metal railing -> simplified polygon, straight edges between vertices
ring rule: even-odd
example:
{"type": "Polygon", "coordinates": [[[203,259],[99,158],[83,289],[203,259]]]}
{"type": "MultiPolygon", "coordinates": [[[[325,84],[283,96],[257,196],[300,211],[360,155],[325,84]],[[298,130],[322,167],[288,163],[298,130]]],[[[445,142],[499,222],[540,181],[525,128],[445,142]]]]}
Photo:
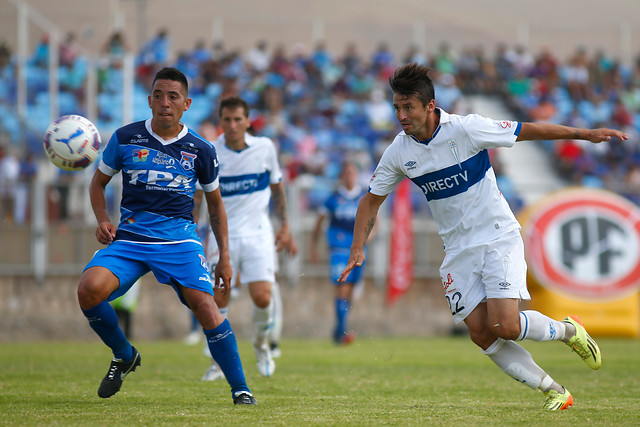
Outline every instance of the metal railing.
{"type": "MultiPolygon", "coordinates": [[[[50,276],[79,275],[93,253],[102,246],[95,239],[95,220],[90,205],[88,187],[92,171],[86,171],[61,175],[57,169],[45,161],[41,165],[37,177],[29,186],[28,206],[25,207],[29,213],[27,220],[21,223],[12,222],[9,215],[4,215],[0,220],[0,276],[31,276],[41,281],[50,276]]],[[[303,208],[308,192],[313,188],[313,180],[300,179],[287,184],[287,190],[290,209],[296,213],[290,216],[291,228],[298,241],[299,255],[293,258],[280,256],[280,276],[294,285],[302,276],[321,277],[329,275],[326,255],[317,265],[310,262],[309,254],[310,240],[316,217],[316,212],[303,208]]],[[[433,221],[427,218],[415,218],[413,222],[414,238],[414,274],[416,278],[432,278],[438,276],[438,267],[443,256],[442,244],[433,221]]],[[[390,225],[387,206],[389,202],[385,202],[380,209],[377,233],[368,245],[368,263],[366,274],[378,284],[382,284],[386,281],[389,256],[389,243],[390,225]]],[[[107,197],[110,216],[115,223],[119,218],[119,203],[121,191],[121,182],[117,174],[107,188],[107,197]]]]}

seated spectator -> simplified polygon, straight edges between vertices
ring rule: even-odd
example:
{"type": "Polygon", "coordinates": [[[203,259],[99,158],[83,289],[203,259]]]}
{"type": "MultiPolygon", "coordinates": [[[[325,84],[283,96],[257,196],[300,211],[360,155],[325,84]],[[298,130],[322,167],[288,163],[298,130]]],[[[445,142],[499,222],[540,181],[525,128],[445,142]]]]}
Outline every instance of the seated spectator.
{"type": "Polygon", "coordinates": [[[80,46],[77,41],[75,33],[69,32],[66,36],[65,40],[60,44],[59,51],[59,56],[60,66],[73,67],[76,59],[80,54],[80,46]]]}
{"type": "Polygon", "coordinates": [[[588,84],[589,84],[589,68],[585,50],[580,48],[571,59],[568,65],[564,69],[564,76],[571,98],[575,100],[581,100],[588,99],[590,91],[588,84]]]}
{"type": "Polygon", "coordinates": [[[167,29],[161,28],[156,35],[149,40],[142,48],[139,54],[139,62],[146,65],[163,65],[168,64],[170,54],[171,40],[167,29]]]}
{"type": "Polygon", "coordinates": [[[36,66],[42,68],[47,68],[49,64],[49,34],[44,34],[39,41],[36,46],[34,52],[31,62],[36,66]]]}
{"type": "Polygon", "coordinates": [[[452,74],[444,73],[437,78],[434,87],[439,106],[448,112],[452,110],[456,102],[462,98],[462,93],[456,84],[455,78],[452,74]]]}
{"type": "Polygon", "coordinates": [[[245,57],[245,60],[248,66],[249,66],[254,70],[259,72],[263,72],[267,70],[271,62],[271,57],[268,51],[268,43],[264,40],[259,40],[255,47],[249,50],[245,57]]]}

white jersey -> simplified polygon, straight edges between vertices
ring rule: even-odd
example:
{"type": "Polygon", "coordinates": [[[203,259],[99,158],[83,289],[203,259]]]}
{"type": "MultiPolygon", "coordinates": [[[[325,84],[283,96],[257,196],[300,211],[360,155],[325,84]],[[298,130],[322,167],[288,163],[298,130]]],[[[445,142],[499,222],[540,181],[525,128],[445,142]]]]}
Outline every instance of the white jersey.
{"type": "Polygon", "coordinates": [[[227,213],[229,238],[244,237],[261,234],[273,233],[268,211],[271,194],[270,185],[279,183],[282,179],[282,174],[279,166],[276,149],[273,142],[269,138],[263,137],[256,137],[246,134],[245,139],[248,148],[238,151],[230,149],[225,143],[224,135],[220,136],[213,144],[218,155],[219,165],[220,190],[227,213]]]}
{"type": "Polygon", "coordinates": [[[463,116],[449,114],[441,109],[437,109],[440,115],[440,124],[430,139],[421,141],[402,132],[397,135],[392,143],[385,151],[371,179],[369,191],[373,194],[381,196],[387,195],[407,176],[424,192],[430,209],[448,253],[455,253],[465,248],[492,241],[520,226],[497,186],[495,174],[491,166],[487,149],[513,146],[521,127],[520,122],[492,120],[475,114],[463,116]]]}

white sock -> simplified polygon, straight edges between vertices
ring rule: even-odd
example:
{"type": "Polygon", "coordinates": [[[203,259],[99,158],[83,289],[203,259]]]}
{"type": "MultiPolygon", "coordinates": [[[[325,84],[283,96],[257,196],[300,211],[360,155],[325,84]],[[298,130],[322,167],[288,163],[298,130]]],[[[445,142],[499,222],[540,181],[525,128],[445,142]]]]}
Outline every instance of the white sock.
{"type": "Polygon", "coordinates": [[[549,376],[535,363],[527,350],[514,342],[498,338],[490,347],[483,351],[491,360],[507,374],[519,382],[533,389],[539,388],[541,384],[548,388],[548,380],[544,380],[549,376]]]}
{"type": "Polygon", "coordinates": [[[517,340],[529,339],[535,341],[552,341],[556,340],[567,341],[570,337],[566,337],[568,331],[567,324],[564,322],[555,320],[548,317],[539,312],[530,310],[520,312],[520,323],[521,329],[520,334],[517,340]]]}
{"type": "Polygon", "coordinates": [[[273,281],[271,289],[271,297],[272,317],[272,321],[273,325],[269,333],[269,339],[271,343],[277,344],[280,342],[282,330],[283,318],[283,307],[282,300],[279,288],[279,284],[273,281]]]}
{"type": "Polygon", "coordinates": [[[219,307],[219,309],[221,313],[224,317],[226,319],[228,319],[229,306],[225,307],[219,307]]]}
{"type": "Polygon", "coordinates": [[[253,304],[252,309],[252,320],[254,327],[254,346],[259,347],[264,344],[268,344],[267,341],[272,324],[272,320],[271,315],[273,302],[270,302],[269,306],[263,308],[259,308],[253,304]]]}

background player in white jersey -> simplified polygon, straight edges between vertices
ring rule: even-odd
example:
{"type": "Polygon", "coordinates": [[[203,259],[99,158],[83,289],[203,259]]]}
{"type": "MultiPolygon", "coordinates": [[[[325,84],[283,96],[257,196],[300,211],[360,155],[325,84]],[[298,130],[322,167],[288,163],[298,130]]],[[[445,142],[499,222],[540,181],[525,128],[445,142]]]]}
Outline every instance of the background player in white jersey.
{"type": "Polygon", "coordinates": [[[364,264],[356,267],[352,270],[344,283],[337,282],[341,272],[346,267],[349,256],[349,249],[352,243],[355,219],[358,203],[366,191],[357,184],[358,174],[357,165],[346,160],[343,164],[340,174],[340,183],[338,187],[325,202],[318,214],[311,238],[310,255],[312,263],[317,263],[319,259],[317,248],[325,218],[329,218],[329,225],[326,232],[326,237],[329,249],[330,280],[335,286],[334,298],[336,321],[333,335],[333,339],[336,344],[350,344],[355,338],[355,334],[348,329],[348,317],[352,304],[353,290],[364,278],[364,264]]]}
{"type": "Polygon", "coordinates": [[[221,293],[227,293],[232,275],[228,248],[227,219],[220,193],[216,152],[212,145],[188,129],[180,120],[191,104],[186,77],[176,68],[164,68],[156,74],[148,101],[153,114],[151,119],[130,124],[117,130],[110,139],[90,185],[90,198],[98,224],[96,235],[98,242],[109,246],[96,252],[82,274],[77,292],[79,303],[92,328],[108,347],[112,349],[114,358],[98,390],[99,397],[108,398],[118,392],[125,377],[141,363],[140,353],[130,344],[119,325],[116,313],[108,302],[126,293],[141,276],[152,270],[158,281],[173,287],[181,301],[191,309],[203,328],[211,353],[223,370],[230,385],[234,404],[256,404],[246,383],[234,333],[214,301],[213,286],[222,281],[221,293]],[[203,187],[210,221],[220,251],[220,261],[216,266],[213,284],[192,215],[196,180],[203,187]],[[111,221],[106,211],[105,188],[113,176],[121,170],[123,175],[120,225],[116,227],[111,221]]]}
{"type": "MultiPolygon", "coordinates": [[[[220,189],[229,220],[229,240],[231,261],[234,271],[233,284],[238,279],[242,286],[247,286],[253,303],[252,318],[254,329],[253,347],[256,355],[258,371],[266,378],[274,374],[275,366],[269,345],[269,331],[272,326],[271,289],[275,279],[274,240],[276,250],[291,250],[295,245],[289,227],[285,192],[275,146],[269,138],[252,136],[246,132],[250,126],[249,106],[243,99],[234,96],[221,100],[219,115],[223,133],[213,144],[216,149],[220,163],[220,189]],[[268,209],[271,199],[280,226],[274,236],[268,209]]],[[[216,301],[224,313],[229,304],[231,293],[216,296],[216,301]]],[[[221,377],[214,362],[202,379],[213,380],[221,377]]],[[[212,265],[217,263],[216,248],[209,246],[207,253],[214,256],[209,260],[212,265]]]]}
{"type": "Polygon", "coordinates": [[[390,79],[396,116],[403,129],[385,151],[370,181],[370,188],[359,204],[349,262],[339,280],[344,281],[352,269],[364,261],[364,244],[375,222],[379,206],[400,181],[407,177],[422,189],[445,246],[445,256],[440,272],[447,300],[455,320],[465,322],[473,342],[508,375],[534,389],[540,389],[547,395],[543,408],[550,410],[565,409],[573,404],[573,396],[535,363],[528,352],[514,341],[525,339],[540,341],[559,340],[565,342],[594,370],[601,366],[600,349],[586,332],[578,317],[569,316],[560,322],[533,310],[519,312],[519,300],[531,299],[526,286],[526,267],[519,225],[497,187],[486,149],[496,147],[511,147],[516,141],[531,140],[581,139],[596,143],[613,139],[628,140],[626,133],[610,129],[581,129],[546,123],[525,123],[492,120],[476,115],[461,116],[451,115],[436,107],[433,84],[428,74],[429,68],[414,63],[397,68],[390,79]]]}

